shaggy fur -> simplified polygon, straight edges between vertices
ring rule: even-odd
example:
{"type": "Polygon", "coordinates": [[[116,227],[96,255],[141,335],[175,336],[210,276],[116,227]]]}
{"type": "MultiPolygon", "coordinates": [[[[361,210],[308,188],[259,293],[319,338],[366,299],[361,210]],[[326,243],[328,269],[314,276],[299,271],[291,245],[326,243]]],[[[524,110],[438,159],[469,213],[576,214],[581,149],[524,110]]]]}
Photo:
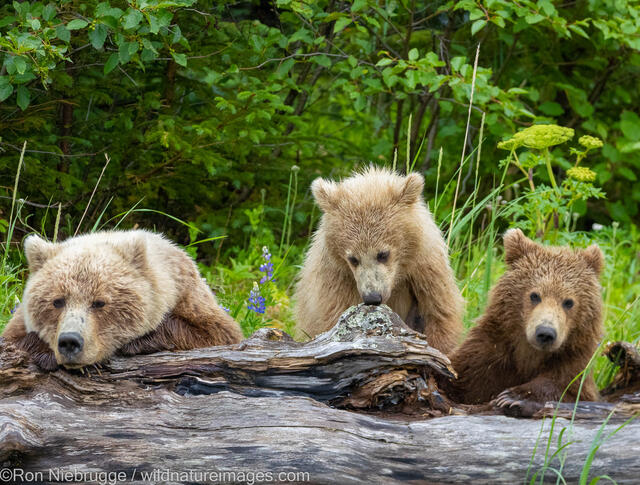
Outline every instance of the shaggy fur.
{"type": "Polygon", "coordinates": [[[242,334],[238,324],[220,308],[213,294],[201,277],[193,260],[183,251],[160,235],[138,230],[102,232],[72,238],[62,243],[50,243],[31,235],[25,242],[25,251],[30,271],[22,302],[3,333],[3,337],[30,352],[41,367],[50,369],[59,364],[69,367],[80,367],[104,361],[121,348],[127,354],[138,348],[141,353],[167,349],[184,349],[236,343],[241,340],[242,334]],[[71,357],[60,351],[59,336],[67,331],[80,334],[84,342],[80,353],[71,357]]]}
{"type": "MultiPolygon", "coordinates": [[[[595,244],[584,250],[542,246],[526,238],[520,230],[513,229],[504,234],[505,256],[508,268],[491,292],[488,308],[464,342],[452,357],[452,364],[459,375],[453,397],[464,403],[475,404],[489,401],[506,389],[507,401],[512,403],[519,399],[543,402],[559,399],[571,380],[585,368],[597,347],[603,331],[601,291],[599,278],[603,265],[603,255],[595,244]],[[541,349],[535,333],[541,326],[553,328],[557,334],[556,340],[541,349]]],[[[598,400],[598,392],[592,376],[587,376],[580,399],[598,400]]],[[[565,401],[576,400],[579,384],[579,378],[568,390],[564,397],[565,401]]]]}
{"type": "Polygon", "coordinates": [[[367,299],[367,295],[378,294],[382,303],[386,303],[412,328],[426,334],[429,344],[444,352],[451,350],[458,342],[462,329],[462,299],[449,264],[446,245],[422,197],[424,182],[422,175],[414,173],[404,177],[384,169],[370,168],[339,183],[317,178],[312,185],[312,192],[323,214],[305,261],[296,290],[296,313],[299,333],[312,337],[331,328],[346,309],[367,299]]]}

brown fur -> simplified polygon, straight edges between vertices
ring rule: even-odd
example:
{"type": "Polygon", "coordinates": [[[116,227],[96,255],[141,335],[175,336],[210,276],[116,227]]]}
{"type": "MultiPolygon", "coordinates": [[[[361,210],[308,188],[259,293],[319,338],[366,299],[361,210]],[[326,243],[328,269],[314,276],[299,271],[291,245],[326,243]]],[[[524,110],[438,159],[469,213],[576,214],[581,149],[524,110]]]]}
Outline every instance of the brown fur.
{"type": "MultiPolygon", "coordinates": [[[[459,402],[475,404],[489,401],[506,389],[514,399],[524,399],[543,402],[560,399],[571,380],[585,368],[597,347],[603,331],[601,291],[598,279],[603,265],[603,256],[598,246],[576,251],[566,248],[541,246],[526,238],[520,230],[509,230],[505,236],[505,256],[508,268],[491,292],[488,308],[452,358],[452,363],[459,376],[452,394],[459,402]],[[540,350],[531,343],[531,333],[536,325],[540,325],[540,318],[544,318],[543,323],[557,326],[558,339],[553,350],[540,350]],[[563,307],[563,302],[570,298],[575,304],[570,310],[563,307]],[[530,298],[533,291],[540,295],[540,301],[536,303],[530,298]]],[[[590,374],[584,381],[581,400],[598,400],[598,394],[594,379],[590,374]]],[[[578,396],[579,378],[564,395],[564,401],[574,400],[578,396]]]]}
{"type": "Polygon", "coordinates": [[[462,331],[462,299],[449,264],[446,245],[422,197],[424,181],[422,176],[414,173],[404,177],[383,169],[370,168],[339,183],[316,179],[312,186],[314,196],[323,213],[321,221],[305,260],[296,291],[296,313],[299,333],[311,337],[331,328],[348,307],[362,302],[367,291],[375,290],[382,295],[382,303],[386,303],[411,327],[426,334],[429,344],[446,353],[457,344],[462,331]],[[377,262],[377,254],[387,251],[389,255],[384,263],[377,262]],[[351,256],[361,262],[356,266],[349,262],[351,256]]]}
{"type": "MultiPolygon", "coordinates": [[[[37,355],[53,353],[55,362],[70,367],[80,367],[104,361],[121,348],[133,349],[131,343],[146,337],[147,347],[156,350],[184,349],[238,343],[243,337],[237,323],[219,307],[213,294],[201,277],[192,259],[183,251],[159,235],[144,231],[117,232],[113,231],[81,236],[54,245],[32,236],[26,240],[25,249],[31,273],[24,292],[22,303],[2,335],[17,345],[37,355]],[[80,354],[71,360],[59,352],[57,343],[60,334],[69,330],[82,334],[84,346],[80,354]],[[65,302],[59,309],[53,303],[60,300],[65,302]],[[105,303],[98,308],[93,306],[96,301],[105,303]]],[[[43,357],[49,364],[50,356],[43,357]]]]}

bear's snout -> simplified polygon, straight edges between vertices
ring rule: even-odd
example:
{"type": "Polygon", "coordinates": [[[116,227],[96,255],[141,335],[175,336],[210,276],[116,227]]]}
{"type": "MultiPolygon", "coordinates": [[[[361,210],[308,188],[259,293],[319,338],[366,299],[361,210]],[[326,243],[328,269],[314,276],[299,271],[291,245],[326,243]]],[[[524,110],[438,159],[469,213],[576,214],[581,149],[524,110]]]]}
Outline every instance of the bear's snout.
{"type": "Polygon", "coordinates": [[[363,295],[363,300],[366,305],[380,305],[382,302],[382,295],[378,292],[370,292],[363,295]]]}
{"type": "Polygon", "coordinates": [[[536,328],[535,335],[536,341],[541,348],[545,348],[551,346],[555,341],[557,337],[557,333],[555,329],[551,327],[543,325],[541,325],[536,328]]]}
{"type": "Polygon", "coordinates": [[[83,349],[84,341],[83,337],[77,332],[64,332],[59,335],[58,342],[58,349],[60,353],[65,357],[70,360],[74,359],[83,349]]]}

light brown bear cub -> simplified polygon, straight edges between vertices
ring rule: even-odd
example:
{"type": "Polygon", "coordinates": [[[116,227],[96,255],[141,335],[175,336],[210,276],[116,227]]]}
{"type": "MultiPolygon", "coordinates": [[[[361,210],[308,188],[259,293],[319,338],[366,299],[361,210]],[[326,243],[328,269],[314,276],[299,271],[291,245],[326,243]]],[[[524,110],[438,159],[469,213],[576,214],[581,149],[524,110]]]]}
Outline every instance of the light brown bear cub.
{"type": "Polygon", "coordinates": [[[31,353],[35,362],[44,369],[53,369],[60,365],[71,368],[102,362],[117,352],[123,354],[146,353],[162,350],[181,350],[240,342],[242,335],[239,326],[217,303],[213,294],[201,277],[193,260],[183,251],[160,235],[141,230],[100,232],[71,238],[61,243],[49,243],[34,235],[27,237],[24,247],[30,271],[21,304],[4,331],[3,337],[31,353]]]}
{"type": "Polygon", "coordinates": [[[416,172],[402,177],[388,170],[371,167],[338,183],[318,178],[312,184],[313,195],[323,214],[302,269],[295,296],[298,327],[301,334],[312,337],[331,328],[347,308],[362,302],[375,305],[386,303],[412,328],[425,334],[430,345],[446,353],[454,348],[462,332],[462,299],[449,264],[446,244],[422,197],[424,178],[416,172]]]}
{"type": "MultiPolygon", "coordinates": [[[[542,246],[525,237],[519,229],[511,229],[504,235],[505,257],[508,268],[491,292],[488,308],[451,359],[454,368],[459,375],[452,398],[471,404],[487,402],[497,397],[496,403],[500,406],[519,406],[521,400],[544,402],[559,400],[572,379],[585,368],[596,349],[603,333],[601,288],[598,280],[603,266],[603,256],[599,248],[593,245],[584,250],[572,250],[568,248],[542,246]]],[[[592,375],[585,379],[581,395],[582,400],[597,400],[599,395],[592,375]]],[[[580,379],[576,379],[564,396],[565,401],[576,400],[580,379]]]]}

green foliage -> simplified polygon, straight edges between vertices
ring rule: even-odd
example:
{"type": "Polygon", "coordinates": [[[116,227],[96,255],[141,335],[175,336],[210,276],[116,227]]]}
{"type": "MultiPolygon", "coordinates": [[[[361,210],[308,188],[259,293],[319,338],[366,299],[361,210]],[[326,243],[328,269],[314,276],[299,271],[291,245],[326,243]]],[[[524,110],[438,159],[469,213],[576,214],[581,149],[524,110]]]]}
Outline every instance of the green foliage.
{"type": "MultiPolygon", "coordinates": [[[[193,222],[210,237],[226,234],[235,241],[242,241],[250,225],[244,213],[258,203],[264,190],[266,207],[279,208],[282,189],[288,184],[290,166],[300,166],[300,185],[306,187],[315,174],[342,173],[368,159],[389,163],[401,147],[407,146],[412,164],[426,175],[430,191],[437,176],[435,161],[439,147],[461,147],[477,42],[481,41],[470,128],[473,136],[483,112],[486,118],[485,161],[498,158],[494,143],[523,124],[552,122],[607,141],[601,151],[590,155],[599,186],[609,195],[607,204],[598,206],[578,227],[615,220],[629,222],[637,218],[640,184],[635,174],[640,163],[640,123],[635,75],[638,68],[638,8],[633,2],[587,1],[560,6],[548,1],[528,2],[489,1],[381,3],[372,0],[301,2],[244,2],[177,0],[67,0],[63,2],[5,2],[0,8],[0,130],[0,176],[8,180],[15,170],[15,153],[27,137],[30,143],[25,159],[25,190],[31,203],[63,203],[62,232],[81,212],[102,167],[103,151],[112,159],[97,190],[93,216],[106,208],[106,219],[144,200],[145,206],[179,214],[193,222]]],[[[457,151],[447,149],[441,164],[441,175],[448,178],[457,168],[457,151]]],[[[480,196],[489,194],[492,163],[479,166],[480,196]]],[[[286,224],[289,234],[309,230],[301,215],[286,224]]],[[[177,226],[160,217],[152,219],[158,228],[175,232],[177,226]]],[[[12,195],[10,187],[0,187],[0,211],[12,195]]],[[[45,210],[33,211],[32,226],[41,226],[45,210]]],[[[279,223],[277,209],[265,212],[268,223],[279,223]]],[[[303,213],[309,209],[308,199],[298,198],[303,213]]],[[[469,194],[469,184],[460,187],[462,197],[469,194]]],[[[451,192],[442,204],[451,204],[451,192]]]]}

